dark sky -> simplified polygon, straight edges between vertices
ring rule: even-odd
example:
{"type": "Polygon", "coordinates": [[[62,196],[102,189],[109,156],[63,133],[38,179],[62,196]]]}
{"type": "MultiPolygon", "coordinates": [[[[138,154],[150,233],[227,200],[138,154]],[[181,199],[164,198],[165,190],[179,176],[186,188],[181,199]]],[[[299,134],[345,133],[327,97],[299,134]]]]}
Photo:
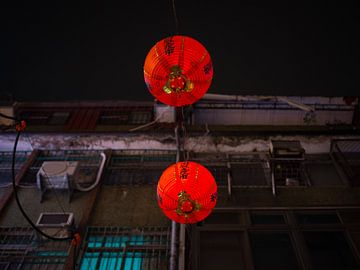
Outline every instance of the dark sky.
{"type": "MultiPolygon", "coordinates": [[[[156,42],[175,33],[175,27],[170,0],[138,1],[126,1],[87,3],[81,7],[65,6],[54,1],[41,2],[27,1],[26,6],[14,1],[13,6],[0,7],[1,24],[0,79],[0,92],[12,93],[16,100],[90,100],[103,99],[152,100],[143,80],[143,63],[147,53],[156,42]]],[[[197,39],[207,48],[212,57],[214,65],[214,79],[209,93],[284,95],[319,95],[328,96],[359,95],[359,44],[357,40],[360,26],[357,19],[360,10],[345,0],[339,5],[324,2],[322,6],[306,5],[299,1],[293,6],[275,4],[271,1],[266,5],[259,5],[252,1],[227,1],[177,0],[176,4],[179,21],[179,32],[197,39]]]]}

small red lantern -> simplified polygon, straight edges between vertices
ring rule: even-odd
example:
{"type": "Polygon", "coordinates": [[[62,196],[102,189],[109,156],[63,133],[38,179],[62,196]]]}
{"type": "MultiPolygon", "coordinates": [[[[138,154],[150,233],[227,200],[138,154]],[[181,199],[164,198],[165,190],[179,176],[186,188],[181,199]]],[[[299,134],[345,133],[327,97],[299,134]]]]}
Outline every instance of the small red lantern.
{"type": "Polygon", "coordinates": [[[163,173],[158,183],[157,190],[157,198],[158,204],[166,216],[172,220],[182,224],[195,223],[201,221],[207,217],[215,206],[217,201],[217,186],[214,178],[210,172],[204,167],[198,163],[186,161],[188,162],[178,162],[168,167],[163,173]]]}
{"type": "Polygon", "coordinates": [[[149,52],[145,60],[144,69],[144,77],[148,88],[152,95],[165,104],[172,106],[183,106],[192,104],[202,97],[207,91],[211,84],[213,73],[213,68],[211,58],[209,54],[203,45],[197,41],[189,37],[183,36],[170,36],[156,43],[149,52]]]}

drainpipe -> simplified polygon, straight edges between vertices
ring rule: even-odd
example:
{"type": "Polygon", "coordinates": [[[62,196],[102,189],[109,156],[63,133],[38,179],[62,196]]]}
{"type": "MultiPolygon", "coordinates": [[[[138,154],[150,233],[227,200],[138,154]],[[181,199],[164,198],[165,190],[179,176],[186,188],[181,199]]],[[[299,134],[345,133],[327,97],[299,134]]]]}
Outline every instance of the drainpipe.
{"type": "MultiPolygon", "coordinates": [[[[170,253],[170,261],[169,270],[176,270],[177,265],[178,249],[177,237],[178,225],[175,221],[172,221],[171,226],[171,234],[170,253]]],[[[181,150],[180,146],[179,129],[179,123],[177,123],[175,130],[176,146],[177,150],[176,155],[176,162],[180,162],[181,150]]]]}
{"type": "Polygon", "coordinates": [[[228,168],[227,176],[227,180],[228,192],[228,196],[231,197],[232,193],[232,180],[231,169],[231,165],[228,153],[227,155],[227,170],[228,168]]]}
{"type": "Polygon", "coordinates": [[[170,265],[169,269],[172,270],[176,270],[176,260],[178,251],[177,248],[177,230],[178,224],[174,221],[172,221],[171,226],[171,240],[170,259],[170,265]]]}
{"type": "Polygon", "coordinates": [[[272,160],[271,162],[271,176],[272,192],[274,197],[276,197],[276,187],[275,183],[274,170],[275,170],[274,166],[274,162],[272,160]]]}
{"type": "Polygon", "coordinates": [[[185,268],[185,233],[186,229],[185,224],[180,224],[179,242],[179,263],[178,270],[184,270],[185,268]]]}

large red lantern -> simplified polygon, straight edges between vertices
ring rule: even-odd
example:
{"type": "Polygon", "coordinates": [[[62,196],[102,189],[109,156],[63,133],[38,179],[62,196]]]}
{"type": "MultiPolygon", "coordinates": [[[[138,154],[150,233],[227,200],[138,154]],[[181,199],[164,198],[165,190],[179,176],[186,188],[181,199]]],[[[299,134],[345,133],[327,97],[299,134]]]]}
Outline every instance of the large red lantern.
{"type": "Polygon", "coordinates": [[[145,60],[144,69],[144,75],[145,81],[150,92],[155,97],[161,102],[171,106],[183,106],[192,104],[202,97],[207,91],[211,83],[213,75],[213,68],[211,58],[209,54],[203,45],[197,41],[187,36],[170,36],[156,43],[149,52],[145,60]]]}
{"type": "Polygon", "coordinates": [[[207,217],[215,206],[217,201],[217,186],[214,178],[210,172],[204,167],[198,163],[186,161],[187,162],[178,162],[168,167],[163,173],[158,183],[157,190],[157,198],[158,204],[166,216],[172,220],[182,224],[195,223],[201,221],[207,217]]]}

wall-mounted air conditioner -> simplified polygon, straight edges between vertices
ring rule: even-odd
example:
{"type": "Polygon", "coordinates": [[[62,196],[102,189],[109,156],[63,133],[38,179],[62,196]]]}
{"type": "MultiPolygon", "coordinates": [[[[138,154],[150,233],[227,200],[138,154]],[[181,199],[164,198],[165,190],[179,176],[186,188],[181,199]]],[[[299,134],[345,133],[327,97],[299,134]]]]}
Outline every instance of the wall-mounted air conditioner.
{"type": "Polygon", "coordinates": [[[270,145],[270,153],[273,158],[303,158],[305,151],[303,147],[301,145],[299,141],[277,141],[271,140],[270,145]]]}
{"type": "Polygon", "coordinates": [[[40,215],[37,221],[36,226],[40,229],[45,233],[51,236],[60,238],[69,237],[71,236],[71,232],[73,228],[74,224],[74,214],[72,213],[60,213],[46,212],[42,212],[44,213],[40,213],[40,215]]]}
{"type": "Polygon", "coordinates": [[[37,185],[41,192],[41,200],[42,202],[46,190],[55,189],[64,189],[69,191],[69,201],[73,190],[73,182],[78,172],[79,163],[76,161],[45,161],[42,165],[37,174],[37,185]]]}
{"type": "Polygon", "coordinates": [[[155,109],[155,118],[157,122],[164,123],[174,123],[175,121],[175,117],[176,113],[175,112],[175,108],[173,107],[158,103],[155,105],[154,111],[155,109]]]}

